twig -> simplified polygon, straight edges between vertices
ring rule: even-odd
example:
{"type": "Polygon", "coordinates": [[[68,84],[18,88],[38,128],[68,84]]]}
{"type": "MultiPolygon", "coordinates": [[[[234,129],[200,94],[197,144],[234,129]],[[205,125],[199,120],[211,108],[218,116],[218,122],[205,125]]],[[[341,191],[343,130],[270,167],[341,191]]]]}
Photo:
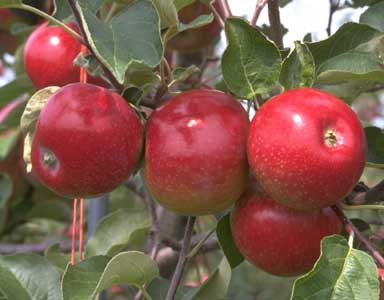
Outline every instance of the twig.
{"type": "Polygon", "coordinates": [[[347,199],[347,203],[351,204],[351,208],[354,205],[359,205],[369,203],[375,203],[379,202],[384,201],[384,180],[382,180],[382,181],[372,188],[366,191],[356,193],[352,199],[347,199]]]}
{"type": "Polygon", "coordinates": [[[213,5],[214,4],[210,4],[210,7],[212,11],[214,14],[214,15],[218,21],[222,29],[223,28],[224,30],[225,24],[223,18],[221,16],[213,5]]]}
{"type": "Polygon", "coordinates": [[[268,3],[268,13],[271,30],[271,38],[279,48],[283,48],[283,38],[282,27],[280,18],[279,5],[279,0],[269,0],[268,3]]]}
{"type": "Polygon", "coordinates": [[[251,25],[254,26],[256,25],[258,19],[261,12],[265,6],[268,2],[268,0],[257,0],[255,8],[254,13],[251,20],[251,25]]]}
{"type": "Polygon", "coordinates": [[[218,3],[220,7],[224,13],[224,19],[228,19],[227,18],[232,16],[233,15],[229,4],[228,1],[229,0],[218,0],[218,3]]]}
{"type": "Polygon", "coordinates": [[[331,34],[331,29],[333,17],[334,13],[338,10],[339,6],[339,4],[340,0],[329,0],[330,7],[328,20],[328,24],[326,30],[328,36],[332,35],[331,34]]]}
{"type": "Polygon", "coordinates": [[[186,262],[188,253],[190,246],[193,230],[194,224],[197,217],[190,217],[188,219],[184,235],[183,244],[179,256],[175,271],[173,275],[166,299],[169,300],[174,300],[176,292],[181,280],[186,262]]]}
{"type": "Polygon", "coordinates": [[[346,228],[348,228],[352,229],[355,235],[364,245],[376,260],[378,264],[382,267],[384,267],[384,258],[371,242],[365,237],[364,236],[354,225],[345,215],[340,206],[341,205],[336,205],[332,207],[335,212],[346,228]]]}
{"type": "Polygon", "coordinates": [[[0,244],[0,254],[6,255],[8,254],[12,254],[22,252],[31,252],[41,254],[50,246],[56,243],[60,243],[60,247],[61,251],[65,252],[69,252],[71,249],[71,240],[65,240],[60,242],[56,240],[52,240],[48,241],[45,241],[40,243],[28,244],[6,244],[4,243],[0,244]]]}
{"type": "MultiPolygon", "coordinates": [[[[85,30],[82,23],[82,19],[80,13],[77,8],[76,4],[76,0],[68,0],[68,3],[72,11],[79,28],[83,41],[84,44],[92,54],[99,63],[103,66],[105,66],[104,65],[97,56],[90,45],[90,43],[85,33],[85,30]]],[[[118,82],[114,76],[107,68],[103,68],[105,75],[115,88],[119,91],[123,90],[123,86],[118,82]]]]}

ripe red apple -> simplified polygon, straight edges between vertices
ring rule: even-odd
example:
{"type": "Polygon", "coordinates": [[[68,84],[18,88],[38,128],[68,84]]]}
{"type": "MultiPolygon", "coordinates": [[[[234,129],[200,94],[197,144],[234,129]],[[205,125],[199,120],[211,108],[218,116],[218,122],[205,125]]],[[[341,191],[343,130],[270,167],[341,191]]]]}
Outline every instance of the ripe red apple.
{"type": "Polygon", "coordinates": [[[255,115],[250,128],[247,148],[248,158],[252,172],[263,189],[281,204],[294,208],[304,210],[311,210],[333,205],[345,197],[352,189],[358,181],[364,168],[366,151],[366,142],[362,127],[355,113],[343,102],[334,96],[319,90],[308,88],[300,88],[287,91],[268,100],[255,115]]]}
{"type": "Polygon", "coordinates": [[[227,94],[214,90],[190,90],[179,94],[168,101],[152,113],[147,124],[145,159],[145,178],[149,191],[158,202],[168,208],[184,215],[202,215],[217,212],[229,206],[240,197],[244,189],[248,176],[248,166],[246,158],[246,139],[248,131],[249,122],[247,114],[239,102],[227,94]]]}
{"type": "Polygon", "coordinates": [[[295,276],[308,272],[313,266],[320,254],[320,243],[322,238],[329,235],[340,233],[342,224],[335,213],[331,208],[324,208],[318,211],[310,212],[300,211],[285,207],[279,204],[266,194],[259,191],[250,191],[237,202],[231,216],[231,223],[232,235],[239,250],[247,260],[267,272],[280,276],[295,276]]]}
{"type": "Polygon", "coordinates": [[[74,83],[61,88],[49,98],[38,119],[32,145],[32,161],[33,173],[49,188],[58,194],[67,197],[92,197],[111,191],[123,182],[134,170],[140,157],[143,131],[141,122],[134,110],[129,106],[121,96],[106,89],[90,84],[74,83]]]}
{"type": "MultiPolygon", "coordinates": [[[[63,86],[70,83],[79,82],[80,74],[80,67],[74,65],[74,61],[81,50],[81,43],[62,28],[58,26],[48,26],[46,22],[37,28],[28,38],[24,50],[24,60],[26,72],[37,89],[41,89],[50,86],[63,86]]],[[[100,78],[95,78],[89,75],[88,82],[107,87],[108,85],[105,81],[100,78]]],[[[78,32],[76,23],[66,23],[66,25],[78,32]]]]}
{"type": "MultiPolygon", "coordinates": [[[[204,26],[197,28],[184,31],[178,34],[169,41],[168,46],[172,49],[177,50],[181,52],[192,52],[206,47],[218,40],[222,28],[216,17],[212,22],[204,26]]],[[[179,21],[185,24],[189,23],[201,15],[208,15],[212,13],[210,7],[199,0],[183,8],[178,12],[179,21]]],[[[213,4],[218,13],[222,16],[225,14],[222,11],[220,6],[215,1],[213,4]]]]}

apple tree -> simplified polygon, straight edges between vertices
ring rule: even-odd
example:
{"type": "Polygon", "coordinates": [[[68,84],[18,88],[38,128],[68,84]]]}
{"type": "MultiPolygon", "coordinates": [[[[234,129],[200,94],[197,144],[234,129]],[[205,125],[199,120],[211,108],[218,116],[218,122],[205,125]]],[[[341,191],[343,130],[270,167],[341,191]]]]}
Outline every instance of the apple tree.
{"type": "Polygon", "coordinates": [[[384,176],[384,0],[330,0],[326,32],[328,37],[319,41],[309,33],[290,45],[284,44],[285,28],[279,12],[296,1],[256,0],[251,18],[232,14],[234,4],[224,0],[0,0],[0,300],[104,300],[133,299],[174,300],[252,299],[375,300],[384,299],[383,217],[384,176]],[[346,9],[362,12],[358,22],[345,21],[335,32],[331,31],[334,14],[346,9]],[[269,24],[260,24],[259,16],[263,9],[268,11],[269,24]]]}

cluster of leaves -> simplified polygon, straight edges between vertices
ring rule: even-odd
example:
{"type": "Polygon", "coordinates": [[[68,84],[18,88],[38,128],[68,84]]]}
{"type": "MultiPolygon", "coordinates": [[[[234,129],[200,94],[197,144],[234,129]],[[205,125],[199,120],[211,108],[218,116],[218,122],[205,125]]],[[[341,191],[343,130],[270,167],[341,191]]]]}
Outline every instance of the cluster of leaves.
{"type": "MultiPolygon", "coordinates": [[[[266,99],[278,90],[307,86],[317,87],[332,92],[349,103],[359,95],[384,82],[383,58],[384,54],[384,24],[381,18],[384,13],[384,2],[371,3],[372,7],[361,16],[360,23],[346,23],[328,39],[314,43],[297,41],[290,50],[280,49],[257,29],[241,18],[230,18],[226,20],[225,31],[228,44],[221,61],[222,73],[226,89],[239,98],[251,101],[258,96],[266,99]]],[[[134,207],[112,210],[98,225],[95,233],[88,241],[84,260],[73,266],[68,264],[69,257],[61,253],[57,244],[48,248],[43,256],[31,254],[19,254],[0,257],[0,293],[11,300],[38,299],[94,299],[99,292],[114,285],[130,285],[141,291],[148,298],[161,299],[170,282],[159,277],[159,268],[155,261],[138,250],[143,248],[143,239],[152,225],[145,208],[135,203],[134,207]]],[[[134,103],[139,103],[142,98],[158,87],[161,77],[157,70],[164,56],[164,44],[176,33],[212,22],[212,15],[201,16],[186,25],[178,20],[177,11],[192,1],[186,0],[163,1],[159,0],[115,1],[117,12],[113,17],[108,17],[108,10],[112,1],[90,0],[80,0],[74,2],[81,18],[83,31],[93,54],[113,76],[118,84],[124,86],[126,95],[135,94],[134,103]]],[[[379,296],[379,284],[373,259],[363,251],[353,248],[341,235],[323,239],[321,257],[312,271],[296,280],[292,292],[291,299],[353,299],[376,300],[379,296]]],[[[216,269],[205,283],[198,288],[180,288],[176,299],[224,299],[231,282],[231,276],[243,261],[232,240],[228,214],[218,221],[216,233],[225,254],[216,269]]],[[[70,208],[59,198],[46,203],[28,205],[20,202],[30,219],[56,216],[59,221],[69,221],[70,208]]],[[[367,127],[366,132],[369,150],[367,166],[384,169],[384,133],[377,127],[367,127]]],[[[20,66],[16,71],[16,79],[0,89],[0,106],[24,94],[31,94],[34,89],[20,66]]],[[[4,175],[1,180],[0,210],[3,214],[11,199],[12,181],[4,175]]],[[[21,102],[17,107],[2,123],[1,132],[18,126],[26,102],[21,102]]],[[[68,20],[74,17],[66,1],[56,0],[54,16],[60,20],[68,20]]],[[[174,69],[169,87],[196,72],[196,67],[174,69]]],[[[9,137],[1,137],[0,145],[5,157],[18,139],[9,137]]],[[[0,7],[24,8],[21,0],[0,0],[0,7]]],[[[365,5],[367,1],[350,1],[354,7],[365,5]]]]}

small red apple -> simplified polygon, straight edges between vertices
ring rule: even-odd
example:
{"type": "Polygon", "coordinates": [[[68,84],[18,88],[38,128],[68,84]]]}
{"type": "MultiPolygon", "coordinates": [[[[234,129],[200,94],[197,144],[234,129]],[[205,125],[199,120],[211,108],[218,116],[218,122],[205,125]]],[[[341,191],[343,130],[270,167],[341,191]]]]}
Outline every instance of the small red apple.
{"type": "MultiPolygon", "coordinates": [[[[212,22],[204,26],[197,28],[184,31],[178,34],[170,40],[168,44],[171,49],[177,50],[181,52],[192,52],[206,47],[218,40],[220,33],[222,29],[220,24],[216,17],[212,22]]],[[[179,21],[185,24],[189,23],[201,15],[207,15],[212,14],[210,7],[199,0],[183,8],[178,12],[179,21]]],[[[223,17],[223,13],[216,0],[213,4],[218,13],[223,17]]]]}
{"type": "Polygon", "coordinates": [[[247,260],[267,272],[279,276],[295,276],[308,272],[313,266],[320,254],[320,243],[322,238],[329,235],[340,233],[342,225],[334,211],[330,208],[324,208],[318,211],[311,212],[299,211],[285,207],[279,204],[266,194],[259,191],[250,191],[238,201],[231,215],[231,223],[232,235],[239,250],[247,260]]]}
{"type": "Polygon", "coordinates": [[[49,98],[47,103],[42,110],[38,119],[32,145],[32,161],[33,173],[49,188],[60,195],[71,198],[96,196],[111,191],[123,182],[134,170],[140,157],[143,131],[141,121],[135,112],[125,101],[121,96],[96,85],[79,83],[74,83],[61,88],[49,98]]]}
{"type": "Polygon", "coordinates": [[[248,176],[248,166],[246,158],[246,141],[249,123],[247,114],[239,102],[230,96],[222,92],[214,90],[190,90],[179,94],[168,101],[152,113],[147,124],[145,159],[145,178],[148,189],[155,199],[161,204],[170,209],[185,215],[202,215],[217,212],[229,206],[237,200],[244,190],[248,176]]]}
{"type": "MultiPolygon", "coordinates": [[[[38,27],[28,38],[24,50],[24,59],[26,72],[37,89],[41,89],[50,86],[63,86],[70,83],[79,82],[80,74],[80,67],[74,65],[74,61],[81,50],[81,43],[62,28],[58,26],[48,26],[46,22],[38,27]]],[[[96,78],[89,76],[88,82],[107,87],[107,83],[100,78],[96,78]]],[[[66,23],[66,25],[78,32],[76,23],[66,23]]]]}
{"type": "Polygon", "coordinates": [[[264,190],[280,203],[293,208],[304,210],[311,210],[334,205],[349,193],[358,181],[364,168],[366,151],[366,143],[363,129],[355,113],[343,102],[334,96],[325,92],[310,88],[300,88],[287,91],[270,99],[257,112],[251,123],[247,147],[248,157],[251,169],[257,180],[264,190]]]}

